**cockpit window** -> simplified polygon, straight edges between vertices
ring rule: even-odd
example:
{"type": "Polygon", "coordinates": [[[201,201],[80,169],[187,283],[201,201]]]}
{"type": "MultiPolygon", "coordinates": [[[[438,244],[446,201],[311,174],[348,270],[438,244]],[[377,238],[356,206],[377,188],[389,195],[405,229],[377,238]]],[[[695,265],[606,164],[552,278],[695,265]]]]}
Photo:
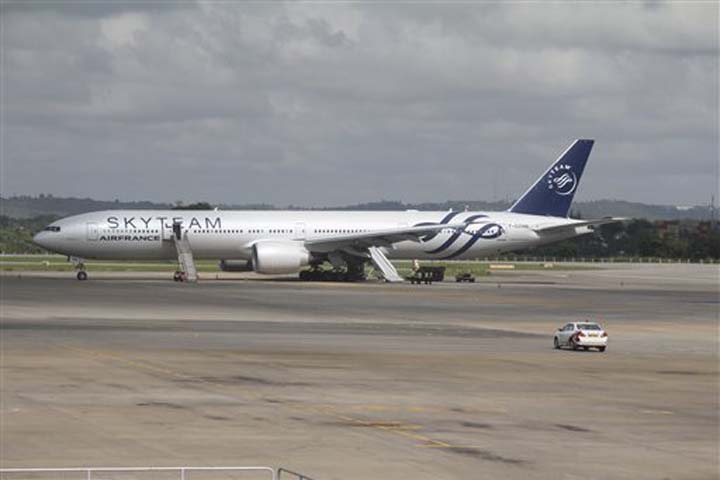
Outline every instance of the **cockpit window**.
{"type": "Polygon", "coordinates": [[[60,227],[58,226],[48,226],[44,228],[44,231],[60,232],[60,227]]]}

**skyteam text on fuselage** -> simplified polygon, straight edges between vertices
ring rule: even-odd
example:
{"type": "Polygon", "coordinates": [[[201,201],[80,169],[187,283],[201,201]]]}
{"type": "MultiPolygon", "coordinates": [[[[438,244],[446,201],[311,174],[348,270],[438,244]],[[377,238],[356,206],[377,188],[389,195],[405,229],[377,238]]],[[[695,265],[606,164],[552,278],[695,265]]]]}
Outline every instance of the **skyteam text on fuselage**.
{"type": "Polygon", "coordinates": [[[445,260],[474,258],[527,248],[567,239],[590,232],[594,226],[619,220],[610,218],[589,221],[568,218],[568,213],[593,145],[593,140],[579,139],[574,142],[506,212],[446,212],[397,211],[389,212],[350,211],[232,211],[132,210],[102,211],[68,217],[52,223],[33,238],[43,248],[70,256],[82,267],[77,278],[87,278],[80,259],[156,260],[178,258],[186,270],[194,268],[193,259],[217,259],[224,270],[251,270],[266,274],[298,273],[305,266],[316,267],[327,261],[337,270],[345,270],[350,278],[362,278],[365,262],[372,262],[387,280],[397,280],[398,276],[388,259],[424,259],[445,260]]]}

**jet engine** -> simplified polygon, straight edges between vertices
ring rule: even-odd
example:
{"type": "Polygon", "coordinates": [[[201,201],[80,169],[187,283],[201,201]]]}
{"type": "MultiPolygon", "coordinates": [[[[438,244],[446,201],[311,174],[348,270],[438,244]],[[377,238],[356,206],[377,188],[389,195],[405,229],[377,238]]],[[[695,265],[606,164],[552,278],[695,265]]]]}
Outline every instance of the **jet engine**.
{"type": "Polygon", "coordinates": [[[219,267],[221,271],[228,272],[244,272],[253,271],[252,261],[248,260],[226,260],[224,259],[219,262],[219,267]]]}
{"type": "Polygon", "coordinates": [[[309,265],[311,254],[300,242],[260,242],[253,245],[252,267],[256,272],[264,274],[278,274],[297,273],[304,266],[309,265]]]}

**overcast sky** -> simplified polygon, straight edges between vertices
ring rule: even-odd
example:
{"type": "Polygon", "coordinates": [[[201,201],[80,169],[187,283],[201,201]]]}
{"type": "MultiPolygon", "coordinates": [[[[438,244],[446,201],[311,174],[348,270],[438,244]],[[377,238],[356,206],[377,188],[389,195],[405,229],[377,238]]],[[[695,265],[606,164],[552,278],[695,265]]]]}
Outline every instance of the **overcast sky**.
{"type": "Polygon", "coordinates": [[[219,3],[25,2],[2,5],[3,96],[2,195],[47,193],[108,199],[290,204],[311,206],[348,204],[385,198],[410,202],[455,199],[489,200],[516,197],[577,137],[595,138],[596,144],[577,196],[581,200],[609,198],[678,205],[707,204],[718,187],[718,2],[640,2],[386,3],[219,3]]]}

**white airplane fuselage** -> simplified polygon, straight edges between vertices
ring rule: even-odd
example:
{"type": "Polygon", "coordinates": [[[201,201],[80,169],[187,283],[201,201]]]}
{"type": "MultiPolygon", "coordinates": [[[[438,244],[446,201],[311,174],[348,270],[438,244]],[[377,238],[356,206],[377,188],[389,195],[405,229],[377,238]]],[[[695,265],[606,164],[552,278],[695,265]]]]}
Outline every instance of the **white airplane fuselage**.
{"type": "Polygon", "coordinates": [[[538,234],[537,229],[555,226],[570,226],[579,222],[573,219],[501,212],[341,211],[210,211],[188,210],[108,210],[77,215],[53,222],[54,231],[42,231],[35,236],[35,243],[65,255],[92,259],[157,260],[178,258],[172,241],[173,223],[181,223],[196,259],[251,259],[254,244],[261,242],[275,242],[301,245],[316,240],[330,240],[356,234],[410,227],[421,224],[469,223],[465,229],[445,228],[419,241],[401,241],[383,248],[388,257],[394,259],[467,259],[527,248],[576,236],[590,231],[587,226],[565,229],[555,234],[538,234]],[[477,235],[481,229],[486,229],[481,235],[477,235]]]}

